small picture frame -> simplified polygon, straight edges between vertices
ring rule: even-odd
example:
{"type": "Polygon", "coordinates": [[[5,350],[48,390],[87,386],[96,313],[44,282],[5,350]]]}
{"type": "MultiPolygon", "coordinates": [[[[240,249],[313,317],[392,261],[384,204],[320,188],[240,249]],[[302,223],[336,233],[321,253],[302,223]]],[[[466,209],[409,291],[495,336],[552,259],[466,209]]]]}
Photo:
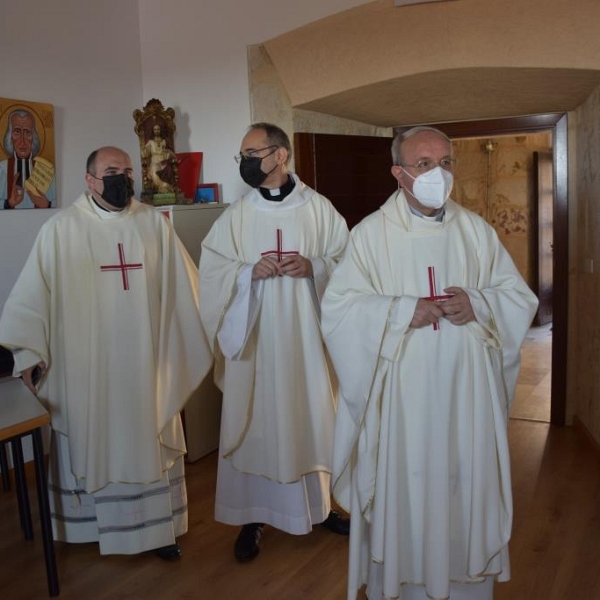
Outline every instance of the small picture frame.
{"type": "Polygon", "coordinates": [[[196,190],[194,201],[196,203],[216,203],[220,202],[219,191],[219,185],[216,183],[204,183],[197,185],[196,190]]]}

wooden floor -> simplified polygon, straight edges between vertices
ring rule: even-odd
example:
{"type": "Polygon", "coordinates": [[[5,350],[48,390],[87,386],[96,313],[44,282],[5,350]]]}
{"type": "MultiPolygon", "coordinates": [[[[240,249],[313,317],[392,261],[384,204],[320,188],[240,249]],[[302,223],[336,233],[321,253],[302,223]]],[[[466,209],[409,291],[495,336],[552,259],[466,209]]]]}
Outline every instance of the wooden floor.
{"type": "Polygon", "coordinates": [[[524,419],[545,422],[550,422],[551,367],[552,333],[552,322],[543,326],[530,329],[523,344],[521,354],[521,367],[513,405],[510,414],[511,418],[524,419]]]}
{"type": "MultiPolygon", "coordinates": [[[[341,600],[345,599],[347,556],[347,540],[320,527],[307,536],[291,536],[267,527],[261,553],[253,563],[241,565],[235,562],[231,549],[238,529],[215,523],[212,517],[217,458],[214,454],[187,466],[190,530],[181,540],[183,557],[178,563],[166,563],[150,555],[101,557],[95,544],[76,545],[56,544],[62,599],[104,599],[309,600],[341,600]]],[[[515,516],[512,541],[510,545],[513,576],[510,582],[496,585],[495,600],[600,600],[600,458],[586,437],[576,428],[554,428],[541,420],[513,416],[508,427],[512,455],[515,516]]],[[[34,542],[24,542],[20,532],[14,491],[0,491],[0,596],[1,600],[46,598],[47,592],[40,533],[35,509],[36,538],[34,542]]],[[[30,476],[32,509],[36,508],[35,486],[30,476]]],[[[534,386],[530,371],[527,386],[534,386]]]]}

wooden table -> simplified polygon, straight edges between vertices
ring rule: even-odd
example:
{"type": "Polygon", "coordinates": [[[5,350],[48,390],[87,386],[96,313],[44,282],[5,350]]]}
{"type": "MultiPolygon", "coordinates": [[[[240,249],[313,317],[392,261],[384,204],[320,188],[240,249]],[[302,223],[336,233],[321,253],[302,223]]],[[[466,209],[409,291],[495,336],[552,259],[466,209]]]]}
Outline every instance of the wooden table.
{"type": "Polygon", "coordinates": [[[32,435],[33,449],[42,535],[48,584],[49,596],[59,596],[59,588],[50,513],[46,472],[41,428],[50,423],[50,417],[35,395],[30,392],[20,379],[8,377],[0,379],[0,443],[10,442],[11,444],[20,518],[26,539],[33,539],[29,502],[25,477],[23,454],[21,442],[23,437],[32,435]]]}

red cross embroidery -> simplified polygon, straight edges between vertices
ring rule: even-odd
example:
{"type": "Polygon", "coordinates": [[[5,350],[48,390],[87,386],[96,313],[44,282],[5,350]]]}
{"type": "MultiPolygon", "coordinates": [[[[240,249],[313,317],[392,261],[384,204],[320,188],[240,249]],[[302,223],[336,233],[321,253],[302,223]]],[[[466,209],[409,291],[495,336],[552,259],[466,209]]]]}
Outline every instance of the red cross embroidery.
{"type": "MultiPolygon", "coordinates": [[[[435,277],[434,267],[430,266],[428,269],[430,295],[424,299],[435,301],[444,301],[449,299],[453,297],[453,294],[441,295],[437,295],[435,277]]],[[[432,324],[434,330],[439,330],[439,323],[436,322],[432,324]]]]}
{"type": "Polygon", "coordinates": [[[277,261],[281,262],[285,256],[292,255],[297,255],[300,253],[297,251],[283,251],[282,234],[282,230],[277,228],[276,233],[277,248],[273,250],[269,250],[261,253],[261,256],[268,256],[273,255],[277,257],[277,261]]]}
{"type": "Polygon", "coordinates": [[[133,263],[127,264],[125,260],[123,245],[122,243],[118,243],[119,259],[119,264],[101,266],[101,271],[121,271],[123,284],[123,289],[127,291],[130,289],[128,275],[127,271],[135,269],[143,269],[143,263],[133,263]]]}

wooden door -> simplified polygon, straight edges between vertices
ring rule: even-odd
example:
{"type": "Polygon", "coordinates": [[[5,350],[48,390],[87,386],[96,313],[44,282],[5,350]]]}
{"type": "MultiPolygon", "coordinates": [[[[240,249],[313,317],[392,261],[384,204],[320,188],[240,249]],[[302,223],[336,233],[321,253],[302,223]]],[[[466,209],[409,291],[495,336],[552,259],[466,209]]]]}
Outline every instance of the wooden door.
{"type": "Polygon", "coordinates": [[[384,137],[304,133],[294,133],[295,171],[301,180],[324,196],[328,198],[346,220],[349,228],[361,221],[364,217],[378,209],[397,188],[397,183],[390,171],[392,165],[391,150],[392,138],[384,137]]]}
{"type": "Polygon", "coordinates": [[[534,152],[534,185],[536,224],[534,239],[534,291],[537,295],[540,303],[534,324],[539,326],[552,321],[553,315],[552,303],[553,299],[553,270],[554,266],[553,247],[553,209],[554,197],[553,174],[553,158],[551,152],[534,152]]]}

